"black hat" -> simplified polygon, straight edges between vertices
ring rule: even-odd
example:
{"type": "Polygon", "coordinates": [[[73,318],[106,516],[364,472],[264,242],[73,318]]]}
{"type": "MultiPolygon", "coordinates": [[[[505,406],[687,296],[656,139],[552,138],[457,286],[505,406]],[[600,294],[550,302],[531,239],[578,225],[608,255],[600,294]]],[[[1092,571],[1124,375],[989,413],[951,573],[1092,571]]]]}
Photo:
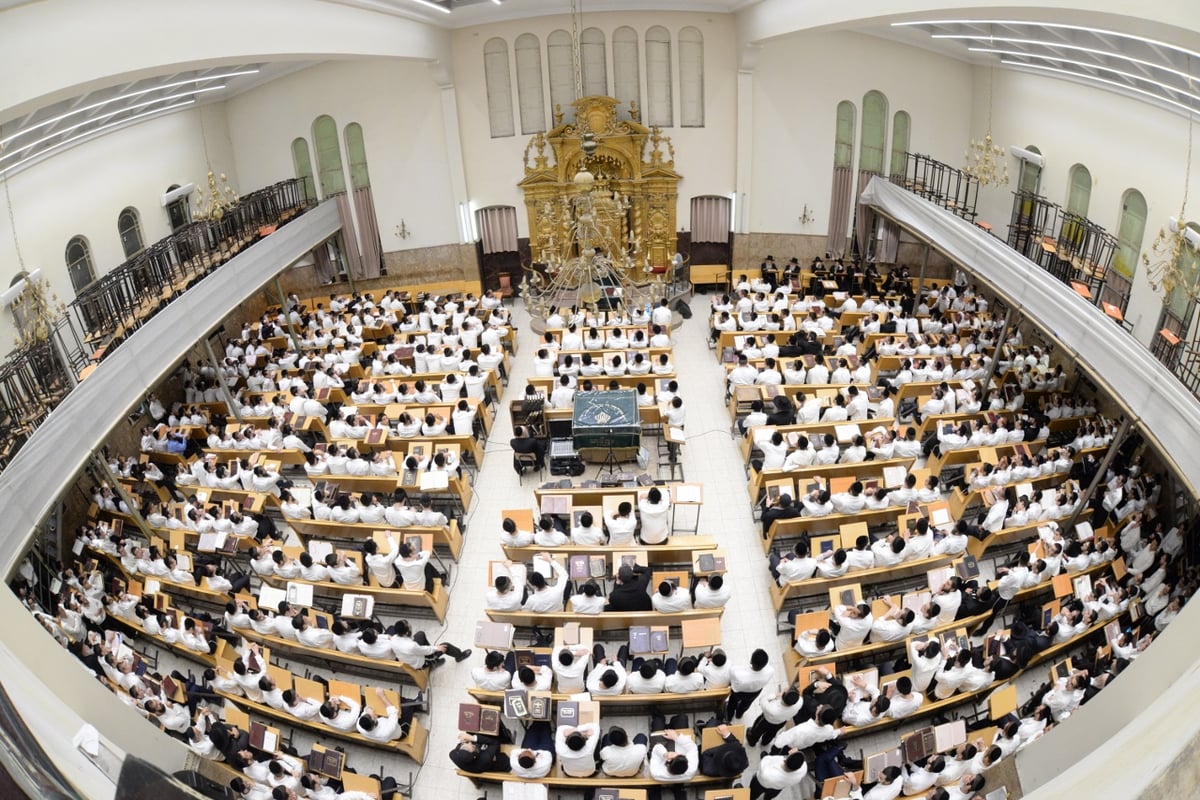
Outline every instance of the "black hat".
{"type": "Polygon", "coordinates": [[[774,259],[773,255],[767,255],[766,258],[766,260],[771,261],[775,260],[774,259]]]}

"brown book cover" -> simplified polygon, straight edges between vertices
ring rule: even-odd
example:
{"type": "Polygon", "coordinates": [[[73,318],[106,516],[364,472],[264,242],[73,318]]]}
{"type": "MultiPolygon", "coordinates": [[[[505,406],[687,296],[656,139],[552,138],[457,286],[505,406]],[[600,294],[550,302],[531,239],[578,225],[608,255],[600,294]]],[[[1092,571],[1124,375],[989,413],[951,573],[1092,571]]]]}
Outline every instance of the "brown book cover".
{"type": "Polygon", "coordinates": [[[482,707],[481,709],[478,733],[495,736],[500,735],[501,715],[499,708],[489,707],[482,707]]]}
{"type": "Polygon", "coordinates": [[[478,704],[468,703],[460,703],[458,714],[458,729],[463,732],[474,733],[479,731],[481,714],[481,708],[478,704]]]}
{"type": "Polygon", "coordinates": [[[386,432],[383,428],[373,428],[368,433],[366,439],[367,444],[374,445],[380,444],[385,440],[386,432]]]}

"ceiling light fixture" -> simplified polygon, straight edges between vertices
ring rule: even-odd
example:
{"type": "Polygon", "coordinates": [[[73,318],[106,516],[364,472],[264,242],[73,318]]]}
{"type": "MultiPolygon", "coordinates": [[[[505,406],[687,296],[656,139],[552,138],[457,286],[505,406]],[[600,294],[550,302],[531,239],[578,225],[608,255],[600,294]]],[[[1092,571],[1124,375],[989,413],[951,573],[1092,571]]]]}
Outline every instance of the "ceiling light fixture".
{"type": "Polygon", "coordinates": [[[191,97],[204,92],[220,90],[226,88],[223,84],[216,87],[197,89],[162,98],[147,101],[117,109],[54,132],[30,143],[21,145],[5,156],[0,156],[0,162],[16,157],[18,154],[45,142],[98,121],[109,118],[125,112],[161,103],[166,103],[191,97]]]}
{"type": "Polygon", "coordinates": [[[0,140],[0,145],[5,145],[21,136],[38,129],[75,115],[99,108],[103,106],[149,93],[191,84],[204,83],[210,81],[248,75],[257,74],[261,71],[258,67],[249,69],[171,82],[131,92],[81,107],[72,110],[41,122],[28,126],[5,138],[0,140]]]}
{"type": "Polygon", "coordinates": [[[994,143],[992,138],[993,68],[989,67],[988,104],[988,117],[985,137],[978,141],[971,139],[965,155],[966,163],[962,171],[978,180],[981,186],[995,185],[997,186],[1008,185],[1009,179],[1005,149],[994,143]]]}
{"type": "Polygon", "coordinates": [[[431,0],[413,0],[411,1],[421,5],[447,14],[451,13],[451,9],[447,7],[434,2],[431,0]]]}
{"type": "Polygon", "coordinates": [[[1098,64],[1075,60],[1062,58],[1056,56],[1022,52],[1018,51],[995,51],[999,54],[1016,56],[1020,58],[1027,58],[1062,63],[1114,74],[1134,80],[1150,84],[1200,102],[1200,95],[1193,94],[1181,88],[1168,84],[1137,74],[1098,64]]]}
{"type": "MultiPolygon", "coordinates": [[[[1036,27],[1060,30],[1070,30],[1111,37],[1126,39],[1157,47],[1169,49],[1193,58],[1200,58],[1200,53],[1171,43],[1127,33],[1098,28],[1062,23],[1043,22],[1031,20],[997,20],[975,19],[959,19],[957,20],[921,20],[890,23],[892,27],[908,27],[926,25],[987,25],[1036,27]]],[[[930,34],[935,38],[951,38],[947,35],[930,34]]],[[[979,35],[970,38],[988,39],[992,37],[979,35]]]]}
{"type": "Polygon", "coordinates": [[[1200,109],[1185,104],[1151,91],[1134,87],[1124,83],[1081,73],[1076,71],[1052,67],[1045,65],[1033,64],[1007,59],[1002,59],[1000,64],[1016,67],[1053,73],[1111,86],[1124,91],[1140,94],[1160,102],[1175,106],[1191,114],[1200,113],[1200,109]]]}
{"type": "MultiPolygon", "coordinates": [[[[990,41],[1039,46],[1083,52],[1117,60],[1124,61],[1171,74],[1190,81],[1192,77],[1185,72],[1162,64],[1116,52],[1081,46],[1029,39],[994,37],[968,37],[981,39],[986,38],[990,41]]],[[[968,47],[968,51],[1001,55],[1032,56],[1028,51],[978,47],[968,47]]],[[[1079,62],[1085,64],[1090,62],[1079,62]]]]}
{"type": "Polygon", "coordinates": [[[144,118],[178,109],[195,103],[195,100],[188,100],[165,108],[148,111],[125,120],[120,120],[110,123],[99,128],[82,133],[56,144],[45,150],[30,156],[1,170],[0,175],[5,175],[29,162],[44,156],[74,142],[102,132],[109,129],[130,123],[144,118]]]}

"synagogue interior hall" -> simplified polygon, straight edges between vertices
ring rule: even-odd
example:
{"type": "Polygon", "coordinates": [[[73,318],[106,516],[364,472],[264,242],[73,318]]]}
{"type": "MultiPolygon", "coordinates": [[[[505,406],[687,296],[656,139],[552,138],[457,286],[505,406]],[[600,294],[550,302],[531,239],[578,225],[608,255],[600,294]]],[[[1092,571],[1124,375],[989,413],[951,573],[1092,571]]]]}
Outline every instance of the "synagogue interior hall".
{"type": "Polygon", "coordinates": [[[1199,797],[1200,611],[1189,603],[1200,584],[1200,224],[1188,216],[1200,193],[1193,151],[1200,108],[1200,8],[1180,0],[1068,0],[1000,6],[981,0],[210,0],[0,0],[0,351],[0,571],[0,798],[305,800],[1009,799],[1199,797]]]}

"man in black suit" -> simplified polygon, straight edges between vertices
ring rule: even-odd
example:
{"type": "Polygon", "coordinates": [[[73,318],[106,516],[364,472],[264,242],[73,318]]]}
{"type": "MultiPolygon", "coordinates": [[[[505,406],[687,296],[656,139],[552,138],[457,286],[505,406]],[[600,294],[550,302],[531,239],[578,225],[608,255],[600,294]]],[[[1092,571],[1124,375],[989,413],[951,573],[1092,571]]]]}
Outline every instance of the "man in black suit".
{"type": "Polygon", "coordinates": [[[734,735],[729,727],[721,722],[719,717],[714,717],[703,727],[715,727],[718,735],[722,738],[722,743],[701,751],[699,773],[706,776],[730,778],[740,776],[745,770],[749,763],[744,744],[734,735]]]}
{"type": "Polygon", "coordinates": [[[621,612],[632,611],[652,611],[652,604],[647,589],[651,576],[650,569],[640,565],[631,566],[621,566],[618,571],[614,587],[609,596],[605,611],[621,612]]]}
{"type": "Polygon", "coordinates": [[[531,436],[529,428],[525,426],[518,426],[515,432],[516,436],[510,442],[514,455],[514,469],[520,474],[524,466],[515,460],[516,454],[535,454],[537,458],[534,468],[540,472],[544,467],[544,462],[546,450],[546,443],[540,439],[531,436]]]}
{"type": "Polygon", "coordinates": [[[465,772],[476,774],[487,772],[509,772],[511,768],[508,756],[501,751],[501,742],[498,737],[478,734],[459,733],[459,742],[450,754],[450,759],[457,767],[465,772]]]}

